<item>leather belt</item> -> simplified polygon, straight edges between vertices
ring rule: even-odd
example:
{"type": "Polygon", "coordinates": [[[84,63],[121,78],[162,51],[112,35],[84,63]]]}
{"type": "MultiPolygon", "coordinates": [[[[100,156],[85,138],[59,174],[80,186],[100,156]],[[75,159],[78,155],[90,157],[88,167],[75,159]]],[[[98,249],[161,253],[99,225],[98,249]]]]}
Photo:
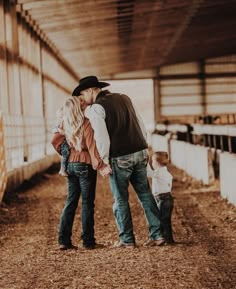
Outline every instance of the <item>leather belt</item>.
{"type": "Polygon", "coordinates": [[[168,196],[172,193],[168,192],[166,193],[161,193],[156,196],[158,197],[163,197],[168,196]]]}

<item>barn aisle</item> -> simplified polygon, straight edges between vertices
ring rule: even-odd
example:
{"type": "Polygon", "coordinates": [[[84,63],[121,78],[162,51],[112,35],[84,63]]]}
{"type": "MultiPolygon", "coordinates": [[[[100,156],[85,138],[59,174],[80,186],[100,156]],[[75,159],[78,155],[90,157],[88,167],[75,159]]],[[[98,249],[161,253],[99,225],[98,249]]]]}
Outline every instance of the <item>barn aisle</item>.
{"type": "Polygon", "coordinates": [[[112,198],[109,188],[108,181],[99,177],[96,204],[96,238],[98,243],[103,244],[103,248],[92,250],[84,250],[79,243],[80,229],[80,205],[77,211],[76,221],[74,226],[73,239],[74,244],[79,244],[79,250],[58,251],[57,242],[57,233],[59,218],[64,202],[66,191],[66,180],[57,174],[57,168],[54,167],[42,175],[37,176],[27,183],[6,203],[0,207],[0,267],[0,289],[28,289],[33,288],[52,289],[119,288],[152,289],[156,288],[167,289],[180,288],[203,289],[207,288],[212,289],[220,288],[227,289],[236,288],[236,209],[220,197],[217,185],[210,187],[203,186],[198,182],[186,178],[182,172],[174,167],[169,167],[175,177],[174,184],[175,207],[173,215],[173,222],[174,234],[177,244],[173,246],[168,246],[145,248],[141,245],[147,239],[147,228],[142,210],[132,190],[130,200],[135,232],[138,246],[136,249],[113,249],[111,245],[117,240],[117,233],[112,211],[112,198]]]}

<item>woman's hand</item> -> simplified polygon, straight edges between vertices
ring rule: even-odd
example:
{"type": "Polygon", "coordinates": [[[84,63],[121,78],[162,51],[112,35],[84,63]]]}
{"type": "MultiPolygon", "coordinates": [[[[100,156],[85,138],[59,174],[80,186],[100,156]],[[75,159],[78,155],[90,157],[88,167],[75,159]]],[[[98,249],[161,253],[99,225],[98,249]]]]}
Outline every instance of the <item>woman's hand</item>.
{"type": "Polygon", "coordinates": [[[112,175],[112,170],[109,164],[107,165],[102,169],[99,170],[99,174],[100,173],[102,177],[106,177],[110,175],[111,173],[112,175]]]}

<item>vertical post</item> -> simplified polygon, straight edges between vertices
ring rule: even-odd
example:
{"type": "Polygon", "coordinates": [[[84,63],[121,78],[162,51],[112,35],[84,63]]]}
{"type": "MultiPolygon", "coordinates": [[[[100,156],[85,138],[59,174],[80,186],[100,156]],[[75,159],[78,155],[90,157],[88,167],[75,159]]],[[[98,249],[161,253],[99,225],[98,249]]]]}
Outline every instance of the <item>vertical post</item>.
{"type": "Polygon", "coordinates": [[[153,79],[154,93],[154,116],[155,126],[156,128],[156,124],[160,121],[161,117],[161,87],[160,74],[160,70],[158,67],[157,72],[157,74],[155,78],[153,79]]]}
{"type": "MultiPolygon", "coordinates": [[[[22,84],[23,84],[22,77],[23,70],[22,68],[22,64],[19,60],[18,65],[19,80],[19,84],[20,100],[20,105],[21,113],[23,116],[24,112],[23,105],[23,101],[22,84]]],[[[22,34],[22,23],[20,18],[18,14],[17,17],[18,33],[18,37],[19,39],[21,32],[22,34]]],[[[18,49],[19,59],[21,55],[20,54],[20,46],[18,46],[18,49]]]]}
{"type": "Polygon", "coordinates": [[[4,1],[0,0],[0,51],[0,106],[2,110],[6,113],[9,113],[10,108],[9,101],[8,85],[7,72],[7,55],[6,34],[5,29],[6,31],[5,22],[5,18],[4,1]]]}
{"type": "MultiPolygon", "coordinates": [[[[202,60],[198,62],[199,66],[199,72],[200,88],[201,102],[202,112],[203,116],[206,116],[207,112],[206,97],[206,85],[205,68],[205,62],[206,61],[202,60]]],[[[205,146],[209,146],[210,145],[210,141],[209,140],[210,136],[205,134],[204,135],[204,144],[205,146]]]]}
{"type": "Polygon", "coordinates": [[[29,86],[29,81],[27,81],[26,70],[24,62],[25,60],[25,52],[28,46],[25,37],[25,21],[21,18],[19,14],[17,14],[17,18],[18,30],[17,28],[18,36],[18,41],[19,43],[18,48],[18,52],[20,61],[18,63],[19,77],[20,99],[21,104],[22,126],[22,135],[24,136],[23,140],[23,147],[21,148],[23,151],[23,162],[27,162],[28,161],[28,157],[29,151],[28,153],[27,133],[27,129],[26,124],[27,122],[25,118],[27,113],[26,105],[27,101],[25,101],[25,98],[27,94],[27,90],[26,87],[29,86]]]}
{"type": "Polygon", "coordinates": [[[47,154],[47,138],[48,140],[47,133],[47,126],[46,111],[45,94],[44,74],[43,71],[43,52],[42,54],[43,47],[43,43],[40,39],[39,44],[39,64],[40,82],[42,94],[42,106],[44,122],[44,126],[45,140],[44,151],[45,157],[47,154]]]}
{"type": "Polygon", "coordinates": [[[228,144],[229,152],[232,153],[232,138],[229,134],[227,137],[228,144]]]}
{"type": "Polygon", "coordinates": [[[205,66],[205,60],[201,60],[200,62],[199,60],[199,70],[200,88],[201,102],[202,108],[202,112],[204,116],[207,114],[207,110],[206,93],[206,83],[205,66]]]}
{"type": "Polygon", "coordinates": [[[10,114],[21,114],[22,109],[21,106],[20,85],[19,74],[19,63],[18,59],[19,53],[18,41],[17,18],[16,8],[15,1],[11,1],[7,0],[9,1],[4,1],[5,16],[6,38],[7,60],[7,72],[8,86],[10,106],[10,114]]]}
{"type": "Polygon", "coordinates": [[[3,126],[3,120],[2,113],[0,110],[0,203],[1,203],[3,198],[7,182],[6,165],[5,155],[4,144],[3,126]]]}
{"type": "Polygon", "coordinates": [[[235,124],[236,122],[236,114],[233,114],[233,124],[235,124]]]}

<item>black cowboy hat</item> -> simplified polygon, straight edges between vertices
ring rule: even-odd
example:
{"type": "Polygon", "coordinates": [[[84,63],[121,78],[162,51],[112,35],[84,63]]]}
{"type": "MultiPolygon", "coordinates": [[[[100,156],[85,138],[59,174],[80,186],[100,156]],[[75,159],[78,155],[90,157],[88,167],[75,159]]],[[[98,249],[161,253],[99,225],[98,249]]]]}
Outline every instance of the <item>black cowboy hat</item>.
{"type": "Polygon", "coordinates": [[[76,96],[80,95],[80,92],[86,89],[95,87],[100,88],[102,88],[110,85],[109,83],[103,82],[98,81],[97,77],[95,76],[86,76],[88,77],[81,78],[79,82],[79,84],[74,90],[72,94],[72,96],[76,96]]]}

